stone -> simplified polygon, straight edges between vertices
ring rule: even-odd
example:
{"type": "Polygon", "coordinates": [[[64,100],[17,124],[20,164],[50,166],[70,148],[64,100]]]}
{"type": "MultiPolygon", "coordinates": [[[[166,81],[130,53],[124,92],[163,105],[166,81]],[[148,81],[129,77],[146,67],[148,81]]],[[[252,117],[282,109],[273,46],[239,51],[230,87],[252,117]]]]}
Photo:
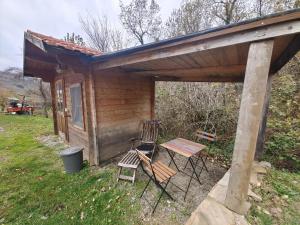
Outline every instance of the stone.
{"type": "Polygon", "coordinates": [[[272,167],[271,164],[271,163],[265,161],[261,161],[260,163],[259,161],[259,165],[267,169],[270,169],[272,167]]]}
{"type": "Polygon", "coordinates": [[[192,214],[188,221],[187,220],[186,225],[249,225],[244,216],[235,213],[213,199],[209,197],[207,197],[198,207],[192,214]]]}
{"type": "Polygon", "coordinates": [[[209,193],[208,196],[215,200],[216,201],[222,204],[224,204],[227,190],[227,186],[222,185],[218,182],[212,189],[209,193]]]}
{"type": "Polygon", "coordinates": [[[278,207],[276,208],[272,208],[270,209],[270,213],[274,216],[278,218],[281,216],[282,210],[282,209],[278,207]]]}
{"type": "Polygon", "coordinates": [[[268,215],[272,215],[271,214],[268,210],[264,209],[263,208],[263,212],[268,215]]]}
{"type": "Polygon", "coordinates": [[[248,192],[248,196],[249,196],[254,199],[254,200],[259,202],[262,201],[262,197],[259,195],[258,195],[255,193],[249,188],[248,192]]]}

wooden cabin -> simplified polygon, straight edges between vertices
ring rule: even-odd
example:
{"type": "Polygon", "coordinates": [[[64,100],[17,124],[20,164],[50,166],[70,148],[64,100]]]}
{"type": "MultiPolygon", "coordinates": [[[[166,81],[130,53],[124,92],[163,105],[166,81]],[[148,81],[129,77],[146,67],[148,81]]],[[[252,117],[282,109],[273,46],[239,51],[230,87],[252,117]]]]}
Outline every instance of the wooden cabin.
{"type": "Polygon", "coordinates": [[[255,151],[261,148],[265,131],[272,77],[300,50],[300,9],[289,11],[211,29],[191,34],[106,54],[94,50],[30,31],[25,31],[24,42],[24,75],[39,77],[51,84],[52,105],[53,109],[54,132],[62,136],[72,145],[84,146],[84,157],[89,160],[91,164],[98,164],[129,149],[129,138],[138,136],[138,126],[141,120],[154,118],[155,81],[226,82],[243,82],[243,90],[229,182],[225,202],[226,206],[236,212],[241,212],[245,210],[250,177],[250,172],[255,151]]]}

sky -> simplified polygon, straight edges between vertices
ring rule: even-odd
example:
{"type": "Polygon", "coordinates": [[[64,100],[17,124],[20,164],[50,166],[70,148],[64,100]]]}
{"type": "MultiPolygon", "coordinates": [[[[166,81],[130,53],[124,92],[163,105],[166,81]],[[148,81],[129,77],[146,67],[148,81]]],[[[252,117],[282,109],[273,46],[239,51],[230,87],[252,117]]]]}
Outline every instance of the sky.
{"type": "MultiPolygon", "coordinates": [[[[27,29],[47,35],[62,39],[68,33],[66,32],[80,34],[86,40],[85,36],[78,19],[80,15],[84,16],[88,13],[92,15],[106,15],[111,23],[115,26],[120,27],[119,16],[120,11],[119,6],[119,0],[0,0],[0,70],[13,66],[14,67],[22,67],[23,59],[23,43],[24,33],[27,29]]],[[[179,8],[181,0],[157,0],[157,2],[161,8],[160,14],[162,19],[166,20],[174,8],[179,8]]],[[[130,0],[123,0],[124,4],[130,2],[130,0]]]]}

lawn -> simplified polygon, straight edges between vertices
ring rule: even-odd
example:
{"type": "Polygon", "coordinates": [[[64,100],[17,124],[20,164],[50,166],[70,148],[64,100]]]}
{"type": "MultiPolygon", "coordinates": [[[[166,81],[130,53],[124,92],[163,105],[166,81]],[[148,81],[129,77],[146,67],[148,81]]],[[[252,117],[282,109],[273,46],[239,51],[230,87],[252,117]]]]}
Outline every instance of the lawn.
{"type": "Polygon", "coordinates": [[[117,185],[115,175],[117,169],[111,166],[101,169],[97,169],[86,166],[80,173],[72,175],[65,174],[63,171],[63,165],[59,157],[58,152],[63,146],[57,146],[53,148],[46,147],[37,140],[38,136],[52,134],[52,120],[36,116],[32,117],[28,116],[14,116],[0,115],[0,165],[0,224],[141,224],[138,214],[139,206],[136,195],[140,192],[141,182],[134,186],[128,183],[117,185]]]}
{"type": "MultiPolygon", "coordinates": [[[[0,115],[0,224],[141,224],[146,222],[141,213],[141,202],[138,196],[145,182],[138,180],[134,186],[126,182],[116,183],[116,167],[112,164],[103,168],[85,167],[80,173],[72,175],[65,174],[58,152],[64,147],[60,144],[50,148],[39,142],[38,137],[53,134],[52,121],[38,116],[14,116],[0,115]]],[[[279,170],[273,168],[266,176],[261,186],[254,191],[262,196],[263,202],[254,202],[249,214],[247,217],[251,224],[299,224],[300,218],[300,174],[279,170]]],[[[165,220],[169,224],[179,224],[176,218],[181,212],[175,211],[170,217],[159,212],[155,216],[161,214],[159,221],[165,220]]]]}

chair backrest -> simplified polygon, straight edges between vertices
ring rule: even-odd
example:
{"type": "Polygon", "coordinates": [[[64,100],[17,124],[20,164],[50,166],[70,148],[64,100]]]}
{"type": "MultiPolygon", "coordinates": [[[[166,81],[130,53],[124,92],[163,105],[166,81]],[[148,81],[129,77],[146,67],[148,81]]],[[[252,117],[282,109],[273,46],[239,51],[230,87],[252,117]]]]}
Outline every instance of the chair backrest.
{"type": "Polygon", "coordinates": [[[136,151],[141,162],[143,162],[146,167],[151,171],[152,171],[152,165],[151,167],[152,162],[151,164],[151,159],[145,155],[145,154],[138,150],[136,150],[136,151]]]}
{"type": "Polygon", "coordinates": [[[141,135],[140,140],[141,138],[141,142],[146,143],[154,143],[156,142],[158,137],[158,133],[160,122],[159,120],[147,120],[143,122],[141,135]]]}
{"type": "Polygon", "coordinates": [[[212,134],[201,130],[202,129],[198,129],[195,134],[198,140],[200,139],[204,139],[211,142],[215,142],[217,140],[217,136],[216,134],[212,134]]]}

